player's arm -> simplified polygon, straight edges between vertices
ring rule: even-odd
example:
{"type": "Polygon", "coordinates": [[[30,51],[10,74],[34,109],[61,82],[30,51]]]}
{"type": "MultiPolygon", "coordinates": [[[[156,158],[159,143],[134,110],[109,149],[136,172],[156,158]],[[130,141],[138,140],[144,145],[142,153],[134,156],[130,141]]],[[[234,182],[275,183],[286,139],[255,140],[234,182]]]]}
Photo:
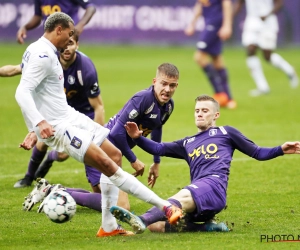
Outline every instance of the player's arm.
{"type": "Polygon", "coordinates": [[[232,18],[233,20],[232,11],[232,4],[231,0],[223,0],[222,3],[223,21],[222,25],[219,31],[218,32],[219,37],[224,41],[230,38],[232,33],[232,18]]]}
{"type": "Polygon", "coordinates": [[[280,8],[281,9],[283,5],[283,0],[273,0],[273,8],[270,13],[266,15],[261,17],[262,20],[264,20],[268,17],[279,12],[280,8]]]}
{"type": "MultiPolygon", "coordinates": [[[[252,141],[245,136],[239,131],[236,129],[232,127],[226,126],[225,128],[229,135],[232,141],[233,145],[233,147],[237,149],[243,153],[255,159],[260,161],[269,160],[275,158],[284,154],[283,148],[285,147],[281,146],[271,147],[261,147],[257,145],[252,141]]],[[[289,151],[289,147],[287,144],[286,147],[287,152],[289,151]]]]}
{"type": "Polygon", "coordinates": [[[233,16],[236,16],[241,10],[245,3],[245,0],[239,0],[235,1],[235,2],[233,6],[233,16]]]}
{"type": "Polygon", "coordinates": [[[182,148],[182,143],[179,141],[177,141],[169,143],[165,143],[163,142],[159,143],[142,136],[142,131],[139,130],[136,123],[134,122],[127,122],[124,127],[125,127],[127,134],[133,139],[134,139],[138,146],[142,148],[145,151],[153,155],[167,156],[168,157],[183,159],[185,158],[184,155],[182,148]]]}
{"type": "Polygon", "coordinates": [[[22,72],[21,65],[19,64],[17,65],[7,65],[0,67],[0,76],[3,77],[9,77],[21,74],[22,72]]]}
{"type": "Polygon", "coordinates": [[[94,5],[91,5],[87,7],[85,12],[83,16],[80,20],[75,27],[77,31],[79,34],[79,36],[82,32],[85,25],[88,24],[88,23],[95,13],[96,11],[96,9],[94,5]]]}
{"type": "Polygon", "coordinates": [[[96,97],[92,98],[88,98],[90,105],[93,107],[94,111],[94,121],[98,123],[103,126],[105,122],[105,115],[104,104],[101,96],[100,94],[96,97]]]}
{"type": "Polygon", "coordinates": [[[30,20],[29,22],[24,25],[20,27],[17,33],[17,39],[18,43],[23,44],[25,39],[27,35],[27,31],[35,28],[40,25],[40,24],[42,20],[42,15],[35,14],[30,20]]]}
{"type": "Polygon", "coordinates": [[[202,13],[202,8],[201,3],[197,0],[194,6],[193,11],[193,15],[191,20],[189,24],[185,30],[186,31],[184,31],[187,36],[190,36],[194,34],[195,32],[196,24],[198,20],[202,13]]]}

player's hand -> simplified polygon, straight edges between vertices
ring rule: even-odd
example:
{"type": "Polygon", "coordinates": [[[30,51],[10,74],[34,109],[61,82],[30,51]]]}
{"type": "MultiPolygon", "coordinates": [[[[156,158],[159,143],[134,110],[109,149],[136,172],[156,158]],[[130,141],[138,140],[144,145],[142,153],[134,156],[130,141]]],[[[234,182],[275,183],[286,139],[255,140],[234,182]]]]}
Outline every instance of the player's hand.
{"type": "Polygon", "coordinates": [[[189,25],[188,26],[184,31],[185,35],[190,36],[192,36],[195,32],[195,26],[191,24],[189,25]]]}
{"type": "Polygon", "coordinates": [[[75,27],[75,29],[78,35],[79,36],[82,32],[84,28],[84,25],[81,25],[79,22],[75,27]]]}
{"type": "Polygon", "coordinates": [[[137,171],[132,174],[136,177],[140,175],[141,176],[143,175],[145,167],[145,164],[139,160],[137,158],[136,161],[133,163],[131,163],[132,168],[133,168],[137,171]]]}
{"type": "Polygon", "coordinates": [[[22,148],[26,150],[29,150],[34,147],[37,142],[37,137],[35,133],[33,132],[29,132],[31,133],[28,133],[22,143],[19,144],[19,148],[22,148]]]}
{"type": "Polygon", "coordinates": [[[150,167],[149,171],[148,180],[148,187],[149,185],[152,189],[153,188],[155,184],[157,179],[159,176],[159,168],[160,164],[158,163],[153,163],[150,167]]]}
{"type": "Polygon", "coordinates": [[[222,26],[218,32],[218,37],[219,35],[220,39],[224,41],[230,38],[232,34],[232,28],[227,26],[222,26]]]}
{"type": "Polygon", "coordinates": [[[54,131],[53,127],[46,121],[44,120],[37,124],[38,128],[39,126],[40,135],[42,139],[46,139],[52,136],[54,136],[55,129],[54,131]]]}
{"type": "Polygon", "coordinates": [[[126,122],[126,124],[124,126],[128,134],[131,138],[136,139],[140,137],[142,135],[143,131],[140,131],[138,128],[136,123],[134,122],[126,122]]]}
{"type": "Polygon", "coordinates": [[[27,31],[25,27],[24,26],[20,27],[20,28],[17,33],[17,39],[18,43],[22,44],[24,43],[24,39],[25,39],[27,35],[27,31]]]}
{"type": "Polygon", "coordinates": [[[281,147],[285,155],[286,154],[300,154],[300,142],[298,141],[294,142],[285,142],[281,147]]]}

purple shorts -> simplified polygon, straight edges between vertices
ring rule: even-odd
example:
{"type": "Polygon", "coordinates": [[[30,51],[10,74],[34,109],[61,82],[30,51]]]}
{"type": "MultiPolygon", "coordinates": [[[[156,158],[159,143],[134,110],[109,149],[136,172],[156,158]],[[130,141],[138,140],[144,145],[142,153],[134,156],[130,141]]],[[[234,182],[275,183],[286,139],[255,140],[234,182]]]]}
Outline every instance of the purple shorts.
{"type": "Polygon", "coordinates": [[[213,216],[221,211],[225,207],[226,203],[226,188],[227,184],[221,181],[218,177],[210,176],[195,181],[190,184],[184,188],[190,191],[195,203],[197,208],[195,212],[188,214],[193,222],[203,222],[213,218],[213,216]]]}
{"type": "Polygon", "coordinates": [[[220,24],[217,24],[209,23],[205,25],[204,29],[200,34],[199,40],[197,43],[197,47],[198,49],[207,53],[214,56],[220,55],[222,52],[222,42],[219,36],[218,37],[218,32],[220,28],[220,24]]]}
{"type": "Polygon", "coordinates": [[[90,182],[92,186],[97,186],[100,182],[100,180],[101,172],[94,168],[90,166],[86,165],[85,166],[86,176],[88,180],[89,184],[90,182]]]}

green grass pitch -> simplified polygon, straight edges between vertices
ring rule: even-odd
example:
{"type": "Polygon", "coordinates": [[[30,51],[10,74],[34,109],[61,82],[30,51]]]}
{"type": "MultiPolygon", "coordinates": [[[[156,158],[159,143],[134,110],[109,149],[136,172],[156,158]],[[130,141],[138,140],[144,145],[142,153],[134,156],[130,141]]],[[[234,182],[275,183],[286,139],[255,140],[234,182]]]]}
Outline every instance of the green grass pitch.
{"type": "MultiPolygon", "coordinates": [[[[104,249],[108,250],[147,249],[242,249],[299,249],[299,242],[261,243],[261,235],[292,235],[296,240],[300,234],[299,179],[299,169],[300,155],[289,155],[269,161],[260,162],[246,156],[239,152],[235,152],[232,164],[228,190],[228,209],[219,214],[219,219],[233,225],[233,231],[228,233],[195,233],[155,234],[147,231],[143,234],[132,237],[116,237],[101,239],[94,237],[101,223],[101,214],[89,209],[78,206],[76,214],[71,222],[59,225],[48,220],[45,215],[36,213],[37,206],[30,212],[21,211],[23,199],[33,188],[14,189],[13,184],[25,174],[31,153],[17,147],[27,133],[24,121],[14,96],[20,77],[16,77],[0,79],[0,238],[0,249],[104,249]]],[[[193,115],[195,97],[203,93],[212,94],[212,90],[203,74],[192,60],[194,47],[163,47],[82,45],[79,49],[92,58],[98,71],[99,80],[106,111],[106,120],[116,113],[134,93],[149,86],[152,82],[157,66],[164,62],[171,62],[178,66],[180,73],[179,86],[174,96],[175,108],[173,115],[164,127],[163,141],[173,141],[196,132],[193,115]]],[[[233,125],[260,146],[275,146],[287,141],[300,140],[300,109],[299,98],[300,89],[291,89],[287,78],[283,73],[263,62],[264,69],[271,88],[271,93],[264,97],[250,98],[247,92],[255,86],[246,67],[244,50],[240,48],[225,48],[225,60],[228,66],[232,91],[239,108],[235,110],[222,109],[218,125],[233,125]]],[[[160,176],[153,190],[163,198],[167,198],[189,183],[189,170],[185,161],[167,158],[162,158],[160,176]]],[[[66,186],[90,189],[85,177],[83,165],[71,159],[63,163],[55,163],[47,178],[52,183],[60,183],[66,186]]],[[[0,65],[20,63],[25,46],[6,44],[1,44],[0,65]]],[[[300,71],[299,58],[299,49],[282,49],[277,51],[300,71]]],[[[146,165],[145,175],[137,178],[146,184],[148,170],[153,158],[136,147],[134,151],[146,165]]],[[[131,210],[139,215],[152,206],[130,196],[131,210]]],[[[123,164],[126,171],[133,172],[125,158],[123,164]]]]}

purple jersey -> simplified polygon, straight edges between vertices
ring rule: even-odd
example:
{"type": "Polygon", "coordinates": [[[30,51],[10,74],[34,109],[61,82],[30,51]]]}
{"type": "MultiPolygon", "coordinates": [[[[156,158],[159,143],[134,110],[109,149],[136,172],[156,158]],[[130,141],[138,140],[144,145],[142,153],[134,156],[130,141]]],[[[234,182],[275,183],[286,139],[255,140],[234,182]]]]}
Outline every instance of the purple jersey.
{"type": "Polygon", "coordinates": [[[202,178],[210,176],[216,176],[223,180],[227,187],[228,176],[233,154],[235,149],[240,151],[245,154],[258,160],[266,160],[274,158],[283,154],[281,146],[270,148],[263,148],[258,146],[233,127],[227,126],[222,127],[213,127],[206,131],[201,132],[193,136],[187,137],[183,139],[169,143],[154,144],[149,141],[145,142],[142,138],[137,139],[138,145],[146,151],[152,154],[156,154],[176,158],[185,159],[190,167],[190,172],[191,182],[195,181],[202,178]]]}
{"type": "MultiPolygon", "coordinates": [[[[108,138],[113,144],[121,150],[122,154],[126,157],[128,161],[132,162],[136,162],[136,157],[131,150],[136,144],[127,134],[124,126],[127,121],[131,121],[136,123],[138,125],[139,129],[143,131],[143,136],[145,137],[151,133],[151,139],[157,142],[161,142],[162,132],[162,126],[169,118],[174,108],[174,103],[172,99],[167,103],[162,106],[159,104],[155,97],[153,86],[141,91],[135,94],[115,116],[110,119],[106,127],[110,129],[111,131],[108,138]]],[[[154,156],[154,162],[159,164],[160,160],[159,156],[154,156]]]]}
{"type": "Polygon", "coordinates": [[[205,20],[206,23],[206,21],[210,22],[212,21],[216,22],[217,20],[222,23],[223,16],[222,5],[223,0],[200,0],[203,12],[203,16],[205,20]]]}
{"type": "Polygon", "coordinates": [[[67,70],[64,70],[64,86],[68,104],[78,111],[88,116],[92,119],[94,118],[94,110],[91,106],[89,102],[88,98],[96,97],[100,95],[100,89],[98,83],[98,79],[96,70],[94,65],[90,58],[80,52],[76,51],[76,58],[74,62],[70,66],[67,70]]]}
{"type": "Polygon", "coordinates": [[[79,7],[81,7],[85,9],[90,6],[92,5],[89,0],[34,0],[35,10],[35,15],[42,16],[44,20],[50,15],[55,12],[62,12],[67,14],[73,19],[75,24],[77,24],[79,20],[78,17],[78,13],[79,7]]]}

